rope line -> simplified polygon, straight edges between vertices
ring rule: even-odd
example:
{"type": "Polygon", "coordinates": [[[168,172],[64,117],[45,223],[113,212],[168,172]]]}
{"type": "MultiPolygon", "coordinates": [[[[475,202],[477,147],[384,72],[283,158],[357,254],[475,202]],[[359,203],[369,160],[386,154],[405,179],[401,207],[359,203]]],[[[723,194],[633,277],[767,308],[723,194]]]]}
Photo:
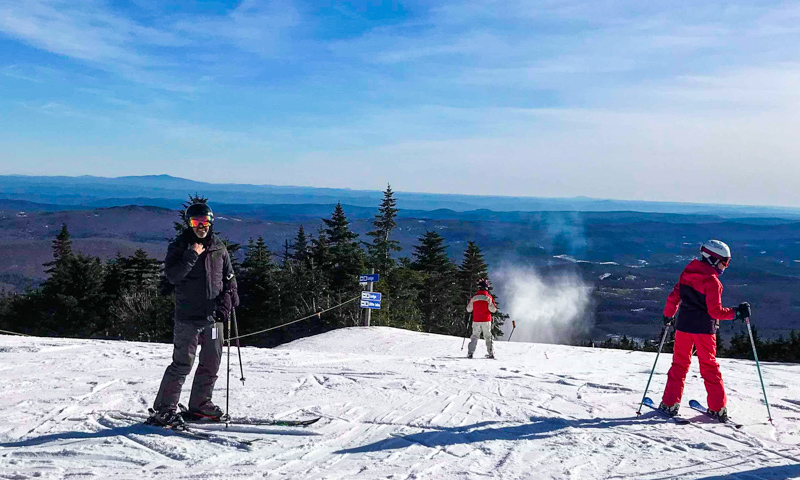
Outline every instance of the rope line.
{"type": "Polygon", "coordinates": [[[235,340],[250,336],[256,335],[287,326],[317,316],[321,316],[322,314],[335,309],[359,299],[360,299],[360,295],[337,305],[321,311],[293,321],[280,325],[255,332],[250,333],[229,338],[225,341],[231,340],[235,340]]]}
{"type": "Polygon", "coordinates": [[[4,333],[13,335],[24,336],[28,337],[31,336],[26,334],[14,332],[2,330],[0,330],[0,333],[4,333]]]}

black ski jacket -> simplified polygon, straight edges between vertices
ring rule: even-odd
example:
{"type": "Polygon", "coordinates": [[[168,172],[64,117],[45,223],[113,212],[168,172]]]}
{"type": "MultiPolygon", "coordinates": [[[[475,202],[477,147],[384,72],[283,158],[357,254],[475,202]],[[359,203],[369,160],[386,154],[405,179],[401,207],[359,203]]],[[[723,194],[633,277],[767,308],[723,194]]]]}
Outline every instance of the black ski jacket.
{"type": "Polygon", "coordinates": [[[195,243],[201,242],[191,229],[187,229],[169,245],[165,261],[165,276],[175,287],[175,304],[174,321],[202,325],[214,322],[213,316],[221,296],[226,292],[236,291],[237,286],[228,251],[222,241],[212,232],[202,241],[206,249],[200,256],[190,247],[195,243]]]}

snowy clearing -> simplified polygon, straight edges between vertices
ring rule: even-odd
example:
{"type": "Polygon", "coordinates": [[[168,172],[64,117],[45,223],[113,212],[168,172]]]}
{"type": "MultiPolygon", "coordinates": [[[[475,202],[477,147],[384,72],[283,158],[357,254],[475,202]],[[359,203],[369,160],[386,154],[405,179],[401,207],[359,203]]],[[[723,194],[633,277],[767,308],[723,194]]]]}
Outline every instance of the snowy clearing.
{"type": "MultiPolygon", "coordinates": [[[[3,383],[0,426],[0,479],[48,478],[171,479],[200,478],[373,479],[671,479],[780,479],[800,477],[800,365],[762,364],[775,426],[769,425],[754,362],[721,359],[732,418],[745,425],[741,430],[713,422],[688,408],[689,399],[706,400],[695,361],[688,377],[682,412],[693,424],[680,426],[664,420],[650,411],[635,415],[655,354],[526,343],[496,343],[497,360],[483,359],[483,341],[472,361],[460,349],[462,339],[379,327],[342,329],[272,349],[243,348],[245,386],[240,381],[236,351],[231,356],[231,414],[236,417],[291,418],[319,415],[323,419],[311,427],[233,426],[213,425],[201,428],[216,435],[213,440],[187,438],[135,423],[152,402],[173,347],[166,344],[0,336],[0,367],[3,383]]],[[[671,356],[662,354],[649,395],[658,403],[671,356]]],[[[214,398],[225,407],[225,357],[214,398]]],[[[190,375],[181,401],[188,401],[190,375]]]]}

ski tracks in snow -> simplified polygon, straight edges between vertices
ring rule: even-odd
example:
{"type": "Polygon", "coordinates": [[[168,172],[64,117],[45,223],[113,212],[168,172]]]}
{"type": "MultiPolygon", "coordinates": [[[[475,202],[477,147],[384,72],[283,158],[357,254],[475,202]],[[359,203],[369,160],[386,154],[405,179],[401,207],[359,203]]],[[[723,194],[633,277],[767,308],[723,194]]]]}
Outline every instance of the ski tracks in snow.
{"type": "MultiPolygon", "coordinates": [[[[112,412],[130,412],[129,418],[141,418],[155,394],[169,358],[170,345],[50,339],[0,339],[0,355],[18,365],[8,383],[10,393],[0,400],[8,414],[0,424],[0,478],[60,478],[71,475],[123,478],[203,478],[404,479],[602,479],[606,478],[656,480],[675,478],[704,479],[736,474],[756,479],[800,473],[797,460],[800,455],[800,427],[778,413],[775,429],[763,424],[757,379],[746,361],[723,362],[733,415],[746,426],[740,432],[719,424],[700,423],[678,427],[652,414],[634,415],[653,355],[555,346],[527,344],[497,344],[499,360],[471,359],[455,356],[461,339],[377,327],[339,330],[270,350],[245,347],[242,352],[247,383],[243,387],[232,374],[230,403],[233,416],[274,417],[322,416],[323,420],[304,430],[275,428],[213,429],[213,434],[232,439],[200,440],[139,428],[112,412]],[[258,440],[243,449],[238,440],[258,440]],[[103,359],[102,371],[94,368],[97,357],[103,359]]],[[[797,416],[800,368],[784,365],[774,371],[763,365],[772,385],[780,385],[775,411],[797,416]]],[[[705,397],[694,365],[687,381],[686,399],[705,397]]],[[[669,360],[656,369],[651,394],[660,394],[669,360]]],[[[215,401],[223,405],[225,386],[224,370],[216,388],[215,401]]],[[[189,377],[182,400],[188,401],[189,377]]]]}

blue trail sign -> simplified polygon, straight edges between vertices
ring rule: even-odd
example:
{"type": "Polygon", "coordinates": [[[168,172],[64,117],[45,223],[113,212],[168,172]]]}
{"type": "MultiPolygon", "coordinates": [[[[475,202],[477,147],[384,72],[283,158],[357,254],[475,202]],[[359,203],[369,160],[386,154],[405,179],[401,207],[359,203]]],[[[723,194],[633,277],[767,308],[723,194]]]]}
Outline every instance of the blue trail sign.
{"type": "Polygon", "coordinates": [[[376,301],[380,303],[382,298],[382,294],[378,292],[361,291],[361,300],[367,300],[376,301]]]}

